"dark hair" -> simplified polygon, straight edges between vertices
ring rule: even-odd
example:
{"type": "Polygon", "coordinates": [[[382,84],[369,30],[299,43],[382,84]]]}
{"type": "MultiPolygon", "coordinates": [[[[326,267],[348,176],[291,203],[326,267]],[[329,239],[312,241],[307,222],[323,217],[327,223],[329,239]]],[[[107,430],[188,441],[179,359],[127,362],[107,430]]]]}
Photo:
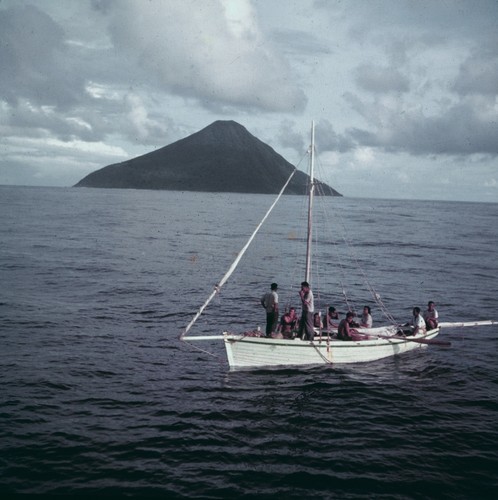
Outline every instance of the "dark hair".
{"type": "Polygon", "coordinates": [[[304,286],[309,288],[310,286],[308,282],[307,281],[303,281],[301,284],[301,286],[304,286]]]}
{"type": "Polygon", "coordinates": [[[331,306],[328,308],[329,313],[330,312],[334,312],[336,311],[335,307],[331,306]]]}
{"type": "Polygon", "coordinates": [[[369,306],[365,306],[363,307],[367,309],[369,314],[371,314],[371,308],[369,306]]]}
{"type": "Polygon", "coordinates": [[[278,288],[278,284],[276,283],[272,283],[271,286],[272,291],[273,289],[277,289],[278,288]]]}
{"type": "Polygon", "coordinates": [[[413,310],[418,313],[420,313],[420,311],[421,311],[419,307],[414,307],[414,309],[413,310]]]}
{"type": "Polygon", "coordinates": [[[354,317],[355,316],[353,312],[349,311],[348,313],[347,311],[346,318],[350,317],[354,317]]]}

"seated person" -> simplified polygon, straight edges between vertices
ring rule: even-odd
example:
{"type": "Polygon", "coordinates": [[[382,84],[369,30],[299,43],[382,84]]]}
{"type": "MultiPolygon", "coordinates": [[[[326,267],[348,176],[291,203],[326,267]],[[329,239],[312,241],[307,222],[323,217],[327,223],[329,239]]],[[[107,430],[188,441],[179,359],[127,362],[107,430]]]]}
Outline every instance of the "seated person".
{"type": "Polygon", "coordinates": [[[317,328],[322,329],[323,327],[321,319],[321,316],[319,312],[315,312],[317,313],[314,313],[313,322],[315,328],[317,328]]]}
{"type": "Polygon", "coordinates": [[[430,330],[437,328],[438,324],[438,313],[436,309],[435,310],[435,305],[433,301],[429,301],[428,303],[428,307],[427,312],[426,310],[424,314],[424,318],[427,328],[430,330]]]}
{"type": "Polygon", "coordinates": [[[426,332],[426,325],[424,320],[421,314],[420,313],[420,308],[418,307],[414,307],[413,309],[413,313],[412,326],[413,330],[412,335],[422,334],[426,332]]]}
{"type": "Polygon", "coordinates": [[[335,307],[330,306],[327,313],[324,318],[323,324],[323,328],[329,331],[338,327],[339,325],[339,315],[335,308],[335,307]]]}
{"type": "Polygon", "coordinates": [[[360,322],[360,326],[364,328],[371,328],[373,324],[373,320],[371,314],[371,308],[368,306],[364,306],[363,311],[362,317],[360,322]]]}
{"type": "Polygon", "coordinates": [[[291,307],[288,312],[285,313],[281,318],[280,327],[279,325],[279,330],[282,334],[284,338],[292,338],[292,332],[296,329],[298,318],[294,307],[291,307]]]}
{"type": "Polygon", "coordinates": [[[351,327],[356,328],[360,327],[360,323],[357,322],[354,318],[356,317],[356,313],[351,311],[353,315],[353,319],[351,323],[350,324],[351,327]]]}
{"type": "Polygon", "coordinates": [[[346,314],[346,318],[342,320],[339,324],[337,338],[341,340],[352,340],[352,334],[357,333],[352,327],[353,319],[355,314],[351,311],[346,314]]]}

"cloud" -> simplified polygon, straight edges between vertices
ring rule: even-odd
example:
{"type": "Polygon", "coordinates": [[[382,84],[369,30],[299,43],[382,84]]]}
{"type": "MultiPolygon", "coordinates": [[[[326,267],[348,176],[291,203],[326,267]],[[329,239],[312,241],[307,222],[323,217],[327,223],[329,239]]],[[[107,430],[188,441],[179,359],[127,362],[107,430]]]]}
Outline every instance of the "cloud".
{"type": "MultiPolygon", "coordinates": [[[[327,120],[319,120],[315,125],[315,140],[316,146],[320,153],[326,155],[330,158],[334,158],[334,164],[336,161],[336,153],[345,153],[354,149],[357,145],[351,138],[344,134],[340,134],[335,131],[333,125],[327,120]]],[[[309,145],[309,136],[307,131],[303,133],[303,128],[301,123],[298,125],[294,122],[290,120],[284,120],[280,123],[277,139],[281,147],[292,149],[300,156],[306,151],[309,145]]]]}
{"type": "Polygon", "coordinates": [[[498,115],[496,110],[489,112],[488,101],[469,99],[447,107],[434,115],[428,115],[420,108],[400,113],[399,110],[389,109],[378,102],[367,104],[358,101],[354,107],[361,112],[363,116],[382,115],[383,119],[380,123],[375,122],[374,129],[352,128],[348,131],[352,139],[361,145],[380,148],[386,151],[395,152],[407,152],[414,155],[469,155],[482,154],[494,156],[498,155],[498,143],[496,139],[498,115]]]}
{"type": "Polygon", "coordinates": [[[71,185],[84,176],[106,164],[122,161],[129,156],[122,148],[99,142],[91,143],[79,140],[63,141],[47,137],[34,138],[20,137],[10,137],[4,142],[6,153],[2,155],[0,163],[0,179],[5,183],[23,185],[71,185]]]}
{"type": "Polygon", "coordinates": [[[348,135],[336,133],[333,126],[328,120],[321,120],[317,123],[316,130],[316,141],[319,146],[321,151],[339,152],[344,153],[354,149],[355,144],[348,135]]]}
{"type": "MultiPolygon", "coordinates": [[[[466,96],[470,94],[479,95],[498,96],[498,57],[495,44],[494,50],[485,50],[481,49],[474,52],[460,65],[459,72],[451,89],[461,95],[466,96]]],[[[498,46],[498,38],[494,41],[498,46]]]]}
{"type": "Polygon", "coordinates": [[[22,135],[26,137],[45,137],[49,134],[53,135],[62,140],[70,140],[74,137],[78,137],[83,140],[93,141],[98,139],[99,134],[93,128],[91,121],[87,121],[83,115],[78,116],[69,112],[65,114],[58,112],[56,106],[42,105],[32,102],[24,98],[18,97],[17,103],[14,106],[4,102],[0,109],[0,122],[4,135],[22,135]]]}
{"type": "Polygon", "coordinates": [[[0,132],[2,139],[0,182],[14,183],[72,185],[93,169],[150,151],[192,133],[221,118],[237,120],[291,160],[301,158],[309,143],[309,119],[316,119],[316,146],[330,176],[336,173],[343,184],[339,190],[359,194],[358,175],[365,195],[397,193],[395,172],[415,186],[423,176],[422,164],[444,179],[451,179],[453,189],[471,198],[469,184],[496,198],[496,174],[498,106],[497,0],[454,0],[439,2],[428,0],[354,0],[308,0],[304,2],[245,0],[64,0],[0,0],[0,132]],[[104,154],[104,144],[112,148],[104,154]]]}
{"type": "MultiPolygon", "coordinates": [[[[495,49],[498,38],[494,32],[480,33],[477,39],[482,43],[477,46],[475,38],[471,40],[461,37],[458,41],[441,37],[443,32],[454,38],[456,33],[447,23],[443,23],[444,30],[423,35],[424,26],[415,22],[412,32],[405,36],[391,33],[382,35],[382,54],[386,62],[371,62],[358,64],[353,72],[357,89],[346,92],[343,96],[348,105],[364,120],[364,124],[351,127],[343,134],[360,147],[371,147],[394,153],[404,152],[417,156],[422,155],[468,157],[473,155],[498,156],[498,142],[496,138],[498,127],[498,57],[495,49]]],[[[457,24],[462,24],[462,16],[456,16],[457,24]]],[[[403,18],[399,17],[399,26],[403,25],[403,18]]]]}
{"type": "Polygon", "coordinates": [[[333,21],[347,25],[353,38],[362,41],[374,33],[383,35],[387,32],[403,35],[410,33],[416,36],[425,33],[436,34],[445,38],[485,38],[496,34],[496,18],[498,14],[498,8],[496,0],[481,0],[472,3],[467,0],[450,0],[446,1],[420,0],[377,0],[373,2],[369,0],[358,0],[351,2],[336,2],[329,0],[315,0],[314,4],[328,14],[333,21]]]}
{"type": "Polygon", "coordinates": [[[357,162],[361,164],[366,165],[372,164],[375,160],[375,156],[374,151],[370,148],[358,148],[355,152],[354,156],[357,162]]]}
{"type": "Polygon", "coordinates": [[[79,55],[89,53],[76,44],[68,43],[67,34],[47,13],[32,5],[21,5],[0,10],[0,29],[3,38],[0,47],[0,65],[10,70],[0,72],[0,123],[4,133],[28,137],[48,137],[53,136],[64,141],[70,141],[76,138],[87,141],[98,141],[105,138],[110,129],[105,127],[110,123],[101,118],[103,109],[102,103],[97,104],[95,98],[87,90],[88,78],[96,72],[87,70],[91,67],[91,61],[79,55]]]}
{"type": "Polygon", "coordinates": [[[178,95],[195,99],[206,107],[220,106],[225,109],[236,106],[269,111],[302,111],[307,103],[304,92],[293,83],[291,68],[259,30],[256,16],[249,0],[213,1],[199,3],[192,0],[171,0],[167,1],[150,0],[145,10],[140,2],[122,1],[114,3],[110,13],[110,31],[114,45],[117,50],[127,53],[133,62],[139,65],[162,88],[178,95]]]}
{"type": "Polygon", "coordinates": [[[368,64],[363,64],[356,68],[355,73],[355,77],[357,85],[365,90],[377,93],[402,92],[408,92],[409,88],[409,82],[408,78],[401,74],[398,70],[391,67],[385,67],[375,66],[368,64]]]}
{"type": "Polygon", "coordinates": [[[318,54],[330,54],[333,52],[326,40],[322,40],[313,34],[294,29],[280,29],[282,28],[273,31],[272,36],[273,41],[281,47],[283,51],[301,54],[314,54],[315,56],[318,54]]]}
{"type": "Polygon", "coordinates": [[[0,65],[3,69],[0,73],[0,92],[3,99],[14,106],[20,96],[33,102],[48,105],[56,105],[65,108],[79,101],[79,95],[83,92],[84,80],[73,70],[73,64],[64,43],[65,37],[63,29],[46,14],[34,6],[28,5],[0,10],[0,31],[2,35],[2,42],[0,46],[0,65]]]}
{"type": "Polygon", "coordinates": [[[126,120],[123,124],[123,131],[131,141],[135,141],[142,143],[160,144],[165,141],[168,134],[168,126],[172,126],[171,122],[166,118],[156,119],[150,116],[148,110],[150,107],[145,105],[141,97],[135,94],[129,94],[125,96],[125,102],[127,109],[126,120]]]}
{"type": "Polygon", "coordinates": [[[306,144],[301,133],[294,130],[295,123],[289,120],[285,120],[280,124],[278,133],[277,138],[279,142],[282,147],[291,149],[297,152],[298,155],[304,154],[302,153],[306,151],[306,144]]]}
{"type": "Polygon", "coordinates": [[[0,9],[0,30],[3,42],[0,46],[0,66],[9,70],[0,72],[0,122],[5,132],[36,137],[51,135],[66,141],[77,139],[99,142],[117,132],[134,143],[162,145],[172,136],[168,132],[178,127],[168,115],[162,112],[160,103],[166,102],[165,93],[170,97],[178,96],[195,101],[207,110],[224,113],[232,109],[301,112],[306,104],[306,96],[295,84],[290,66],[259,31],[257,18],[249,1],[243,0],[229,2],[213,1],[204,3],[200,9],[195,1],[147,1],[147,8],[140,2],[133,1],[95,0],[90,3],[70,4],[35,6],[24,3],[0,9]],[[51,17],[67,7],[64,18],[75,20],[62,26],[51,17]]]}

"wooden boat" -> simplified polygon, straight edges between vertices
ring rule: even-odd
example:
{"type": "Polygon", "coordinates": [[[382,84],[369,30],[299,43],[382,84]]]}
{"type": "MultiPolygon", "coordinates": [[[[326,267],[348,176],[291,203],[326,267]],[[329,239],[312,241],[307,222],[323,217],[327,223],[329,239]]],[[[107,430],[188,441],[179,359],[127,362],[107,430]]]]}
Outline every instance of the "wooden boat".
{"type": "MultiPolygon", "coordinates": [[[[181,334],[180,339],[196,347],[192,342],[221,340],[224,344],[229,365],[231,370],[253,368],[270,367],[308,366],[324,364],[342,364],[370,362],[424,348],[431,344],[442,346],[450,346],[449,342],[434,340],[440,332],[440,327],[415,335],[409,333],[401,334],[399,326],[390,315],[391,324],[374,328],[356,328],[355,339],[347,341],[336,339],[337,330],[323,331],[317,328],[314,340],[304,340],[298,337],[290,339],[262,337],[257,330],[236,334],[225,331],[220,335],[188,335],[189,331],[211,301],[219,292],[234,271],[245,252],[279,200],[292,177],[291,175],[273,203],[227,272],[215,287],[211,294],[181,334]]],[[[308,185],[306,260],[303,280],[309,282],[312,256],[311,250],[313,233],[313,207],[315,180],[314,175],[314,126],[312,123],[311,136],[311,145],[309,149],[309,187],[308,185]]],[[[459,326],[477,326],[477,324],[495,324],[488,321],[454,325],[459,326]]],[[[454,326],[447,322],[444,326],[454,326]]]]}
{"type": "Polygon", "coordinates": [[[268,367],[307,366],[325,364],[339,364],[369,362],[396,355],[427,346],[432,343],[439,345],[449,345],[448,342],[437,342],[433,340],[439,333],[439,328],[415,337],[404,337],[395,335],[395,331],[387,327],[369,329],[366,340],[348,341],[338,340],[331,336],[325,335],[317,335],[313,341],[302,340],[297,337],[293,339],[277,339],[225,333],[221,336],[188,337],[188,340],[203,340],[222,339],[225,346],[229,365],[232,369],[243,368],[268,367]]]}

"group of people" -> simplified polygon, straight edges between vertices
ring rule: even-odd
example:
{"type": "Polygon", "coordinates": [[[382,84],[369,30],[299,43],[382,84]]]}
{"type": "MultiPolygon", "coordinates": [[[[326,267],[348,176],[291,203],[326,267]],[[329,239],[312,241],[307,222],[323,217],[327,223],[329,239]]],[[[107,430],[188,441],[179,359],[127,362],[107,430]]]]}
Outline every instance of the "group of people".
{"type": "Polygon", "coordinates": [[[411,334],[415,335],[419,333],[423,333],[428,330],[432,330],[438,327],[439,321],[439,316],[433,301],[429,301],[427,309],[422,316],[420,307],[413,307],[413,318],[411,324],[406,325],[412,328],[411,334]]]}
{"type": "MultiPolygon", "coordinates": [[[[337,329],[337,338],[343,340],[352,340],[356,328],[371,328],[373,324],[370,306],[364,306],[362,315],[359,322],[355,321],[355,313],[351,311],[347,312],[344,319],[339,320],[339,314],[333,306],[329,307],[327,313],[322,320],[320,313],[315,311],[313,293],[308,282],[303,281],[299,292],[302,308],[301,318],[298,318],[295,307],[291,307],[282,316],[279,324],[278,320],[279,316],[278,283],[271,283],[270,292],[264,294],[261,298],[261,305],[266,309],[266,328],[265,333],[267,337],[272,337],[272,334],[279,333],[284,338],[292,338],[295,333],[304,340],[314,340],[315,328],[328,331],[337,329]]],[[[411,336],[419,333],[434,329],[438,326],[438,314],[433,301],[429,301],[427,310],[422,317],[420,307],[413,308],[413,316],[411,324],[411,336]]]]}
{"type": "MultiPolygon", "coordinates": [[[[278,283],[272,283],[270,287],[270,292],[264,294],[261,300],[261,305],[266,309],[266,336],[271,337],[274,332],[281,333],[283,337],[291,337],[296,329],[298,324],[298,319],[295,308],[291,307],[281,318],[280,324],[278,324],[279,309],[278,300],[278,283]]],[[[314,336],[314,298],[309,283],[305,281],[303,281],[299,293],[302,305],[302,315],[299,321],[298,335],[309,340],[313,340],[314,336]]]]}

